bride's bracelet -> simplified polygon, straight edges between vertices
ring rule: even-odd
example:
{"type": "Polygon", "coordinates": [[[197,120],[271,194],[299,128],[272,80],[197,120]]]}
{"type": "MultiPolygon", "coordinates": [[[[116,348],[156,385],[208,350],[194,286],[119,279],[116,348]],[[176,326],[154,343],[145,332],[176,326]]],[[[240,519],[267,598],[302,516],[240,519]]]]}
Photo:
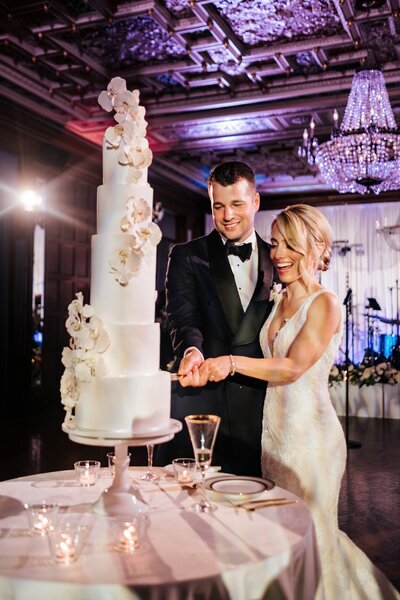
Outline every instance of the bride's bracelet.
{"type": "Polygon", "coordinates": [[[230,369],[231,369],[229,374],[231,377],[235,375],[236,367],[235,363],[231,354],[229,355],[230,363],[230,369]]]}

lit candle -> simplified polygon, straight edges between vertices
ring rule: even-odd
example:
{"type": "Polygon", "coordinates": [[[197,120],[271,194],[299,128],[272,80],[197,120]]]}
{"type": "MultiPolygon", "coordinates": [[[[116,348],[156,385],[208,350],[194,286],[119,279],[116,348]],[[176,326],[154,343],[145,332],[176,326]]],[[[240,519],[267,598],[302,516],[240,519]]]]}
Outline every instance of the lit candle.
{"type": "Polygon", "coordinates": [[[95,483],[95,477],[93,473],[92,474],[90,468],[86,468],[81,474],[81,482],[85,485],[91,485],[95,483]]]}
{"type": "Polygon", "coordinates": [[[126,522],[123,524],[124,528],[121,532],[121,535],[119,536],[118,545],[121,550],[128,551],[133,551],[138,545],[139,540],[138,537],[137,530],[134,524],[129,522],[126,522]]]}
{"type": "Polygon", "coordinates": [[[97,480],[100,467],[100,462],[87,460],[88,461],[79,461],[74,463],[77,479],[80,485],[86,486],[90,486],[95,484],[97,480]]]}
{"type": "Polygon", "coordinates": [[[192,482],[193,479],[192,474],[189,470],[185,469],[183,469],[182,473],[179,473],[178,478],[178,482],[181,483],[188,483],[192,482]]]}
{"type": "Polygon", "coordinates": [[[335,108],[333,112],[333,114],[334,126],[337,127],[339,116],[337,109],[335,108]]]}
{"type": "Polygon", "coordinates": [[[63,534],[61,536],[61,540],[56,547],[55,554],[57,562],[68,563],[74,561],[77,557],[77,551],[74,544],[74,541],[69,535],[63,534]]]}
{"type": "Polygon", "coordinates": [[[47,518],[45,514],[39,514],[41,513],[37,514],[37,519],[33,524],[33,526],[35,533],[38,533],[42,535],[46,535],[49,532],[50,528],[50,522],[48,518],[47,518]]]}

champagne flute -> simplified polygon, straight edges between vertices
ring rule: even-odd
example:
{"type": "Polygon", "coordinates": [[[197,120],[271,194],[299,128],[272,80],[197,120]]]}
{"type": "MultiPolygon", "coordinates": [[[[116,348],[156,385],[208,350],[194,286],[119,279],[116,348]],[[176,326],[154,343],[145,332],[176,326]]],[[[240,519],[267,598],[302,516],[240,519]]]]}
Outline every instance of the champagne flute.
{"type": "Polygon", "coordinates": [[[142,480],[152,481],[156,481],[160,479],[160,476],[153,471],[153,460],[154,444],[147,444],[147,451],[148,467],[146,473],[142,476],[139,478],[142,480]]]}
{"type": "Polygon", "coordinates": [[[200,469],[202,480],[202,484],[201,488],[202,496],[201,501],[193,505],[193,509],[197,512],[211,512],[218,508],[207,499],[205,485],[205,474],[207,469],[211,464],[213,448],[220,422],[220,417],[215,415],[203,415],[190,415],[185,417],[186,422],[194,452],[196,462],[200,469]]]}

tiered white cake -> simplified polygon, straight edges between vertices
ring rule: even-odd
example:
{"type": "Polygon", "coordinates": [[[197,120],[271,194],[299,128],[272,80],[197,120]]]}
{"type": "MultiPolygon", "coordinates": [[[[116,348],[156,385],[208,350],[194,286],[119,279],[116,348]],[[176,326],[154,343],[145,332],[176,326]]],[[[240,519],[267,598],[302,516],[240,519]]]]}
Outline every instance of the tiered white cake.
{"type": "Polygon", "coordinates": [[[62,360],[65,369],[61,382],[61,393],[68,425],[87,435],[130,438],[156,435],[168,430],[170,419],[170,374],[159,370],[159,355],[160,337],[159,324],[155,322],[155,293],[156,247],[162,236],[157,224],[152,223],[153,191],[147,181],[147,169],[153,159],[145,137],[147,124],[144,119],[145,111],[139,104],[139,92],[127,92],[125,81],[115,77],[99,98],[100,105],[108,111],[114,110],[117,125],[106,129],[103,146],[103,185],[99,186],[97,197],[97,235],[92,236],[91,305],[85,305],[81,292],[70,305],[66,326],[71,338],[69,348],[64,348],[62,360]]]}

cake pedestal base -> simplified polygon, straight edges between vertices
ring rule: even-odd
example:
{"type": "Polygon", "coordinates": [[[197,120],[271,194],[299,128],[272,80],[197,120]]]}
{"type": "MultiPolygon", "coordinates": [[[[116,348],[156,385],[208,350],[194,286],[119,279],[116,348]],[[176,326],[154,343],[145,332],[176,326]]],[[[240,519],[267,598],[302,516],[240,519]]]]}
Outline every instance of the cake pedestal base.
{"type": "Polygon", "coordinates": [[[170,419],[169,426],[165,431],[160,432],[156,435],[145,438],[136,438],[120,439],[100,437],[94,437],[90,435],[85,435],[85,431],[70,428],[66,425],[61,426],[72,441],[83,444],[101,446],[114,446],[115,462],[114,478],[111,486],[104,491],[92,508],[93,512],[98,514],[115,516],[120,515],[131,515],[135,513],[147,512],[149,506],[140,499],[139,490],[134,487],[129,477],[129,469],[128,446],[144,446],[148,444],[161,444],[169,441],[182,429],[182,425],[178,420],[170,419]]]}

